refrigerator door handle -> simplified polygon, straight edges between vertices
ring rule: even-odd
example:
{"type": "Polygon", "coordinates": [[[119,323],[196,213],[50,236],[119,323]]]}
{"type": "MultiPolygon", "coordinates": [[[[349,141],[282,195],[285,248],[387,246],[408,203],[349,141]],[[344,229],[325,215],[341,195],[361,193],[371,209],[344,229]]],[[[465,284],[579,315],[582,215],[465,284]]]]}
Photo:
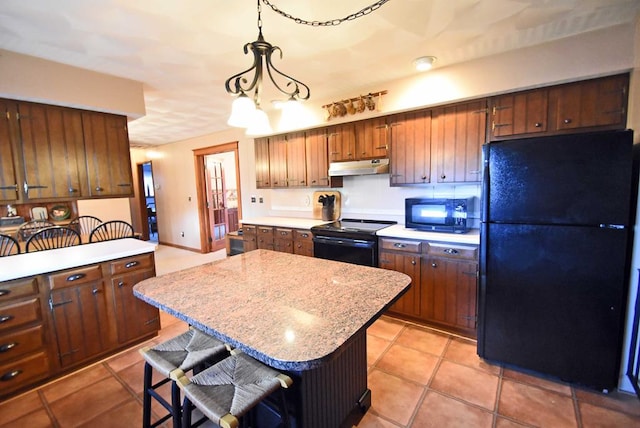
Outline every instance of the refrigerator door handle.
{"type": "Polygon", "coordinates": [[[624,225],[614,224],[600,224],[599,227],[602,228],[613,229],[620,230],[624,230],[625,228],[625,226],[624,225]]]}

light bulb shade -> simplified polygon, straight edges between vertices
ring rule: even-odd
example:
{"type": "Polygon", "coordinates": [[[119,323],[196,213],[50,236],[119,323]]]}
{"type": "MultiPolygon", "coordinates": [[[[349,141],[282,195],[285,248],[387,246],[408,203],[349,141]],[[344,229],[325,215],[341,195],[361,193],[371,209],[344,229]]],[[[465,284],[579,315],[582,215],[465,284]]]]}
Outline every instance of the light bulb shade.
{"type": "Polygon", "coordinates": [[[282,104],[281,111],[281,116],[279,124],[279,128],[283,130],[287,130],[294,129],[300,126],[303,121],[304,112],[304,108],[299,101],[297,101],[294,99],[290,99],[282,104]]]}
{"type": "Polygon", "coordinates": [[[242,93],[233,101],[231,114],[227,122],[229,126],[244,128],[248,128],[251,124],[255,115],[256,107],[253,101],[243,93],[242,93]]]}
{"type": "Polygon", "coordinates": [[[436,58],[432,56],[424,56],[418,58],[413,61],[414,65],[417,71],[426,71],[431,69],[433,65],[433,64],[436,60],[436,58]]]}
{"type": "Polygon", "coordinates": [[[268,116],[260,107],[256,108],[252,118],[250,126],[246,129],[246,135],[265,135],[273,133],[273,131],[270,125],[268,116]]]}

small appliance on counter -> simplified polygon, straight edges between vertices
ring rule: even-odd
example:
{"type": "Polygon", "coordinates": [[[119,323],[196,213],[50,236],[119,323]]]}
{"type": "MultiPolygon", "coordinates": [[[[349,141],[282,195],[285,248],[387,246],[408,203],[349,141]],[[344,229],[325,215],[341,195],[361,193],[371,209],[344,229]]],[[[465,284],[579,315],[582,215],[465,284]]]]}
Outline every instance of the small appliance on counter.
{"type": "Polygon", "coordinates": [[[457,233],[464,233],[468,232],[467,221],[468,214],[473,206],[473,197],[461,199],[451,199],[445,198],[441,199],[425,198],[409,198],[405,199],[405,227],[409,229],[416,229],[422,231],[457,233]]]}

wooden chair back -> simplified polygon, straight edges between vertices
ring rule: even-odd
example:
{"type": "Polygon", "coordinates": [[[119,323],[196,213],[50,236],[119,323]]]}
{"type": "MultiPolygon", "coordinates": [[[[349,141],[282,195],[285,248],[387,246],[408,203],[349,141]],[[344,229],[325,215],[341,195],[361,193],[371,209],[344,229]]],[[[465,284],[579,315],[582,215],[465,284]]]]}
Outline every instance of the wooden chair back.
{"type": "Polygon", "coordinates": [[[13,255],[20,254],[20,248],[17,240],[12,237],[8,235],[0,234],[0,257],[13,255]]]}
{"type": "Polygon", "coordinates": [[[53,226],[41,230],[32,235],[26,242],[26,252],[31,252],[80,245],[81,241],[80,234],[73,229],[67,227],[53,226]]]}
{"type": "Polygon", "coordinates": [[[127,222],[119,220],[113,220],[111,221],[104,222],[96,227],[91,233],[89,237],[89,242],[98,242],[102,241],[126,238],[134,238],[134,231],[132,225],[127,222]]]}
{"type": "Polygon", "coordinates": [[[82,236],[86,236],[88,237],[95,228],[103,222],[100,219],[94,216],[85,215],[83,216],[79,216],[71,220],[69,226],[78,232],[82,236]]]}
{"type": "Polygon", "coordinates": [[[54,224],[46,220],[36,219],[23,223],[18,229],[16,233],[16,238],[20,241],[26,242],[30,237],[41,229],[54,226],[54,224]]]}

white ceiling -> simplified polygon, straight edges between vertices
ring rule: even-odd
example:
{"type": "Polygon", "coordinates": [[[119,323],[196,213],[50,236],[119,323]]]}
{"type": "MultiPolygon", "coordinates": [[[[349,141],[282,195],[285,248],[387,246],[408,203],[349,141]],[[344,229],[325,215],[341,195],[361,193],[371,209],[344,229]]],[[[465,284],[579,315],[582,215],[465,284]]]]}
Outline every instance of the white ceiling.
{"type": "MultiPolygon", "coordinates": [[[[251,65],[251,59],[242,52],[243,45],[257,38],[257,0],[0,0],[0,48],[143,82],[147,115],[129,124],[130,139],[133,144],[160,144],[177,141],[226,129],[231,99],[224,89],[225,79],[251,65]]],[[[639,0],[391,0],[370,15],[332,27],[312,27],[297,24],[275,13],[268,6],[262,5],[263,34],[266,40],[282,49],[283,58],[274,60],[279,69],[310,86],[312,99],[328,99],[354,96],[354,90],[378,91],[380,84],[412,74],[411,61],[420,55],[437,56],[436,68],[636,20],[640,5],[639,0]]],[[[322,21],[346,16],[372,4],[376,0],[270,0],[280,9],[302,19],[322,21]]],[[[276,96],[265,91],[263,105],[267,110],[269,98],[276,96]]]]}

